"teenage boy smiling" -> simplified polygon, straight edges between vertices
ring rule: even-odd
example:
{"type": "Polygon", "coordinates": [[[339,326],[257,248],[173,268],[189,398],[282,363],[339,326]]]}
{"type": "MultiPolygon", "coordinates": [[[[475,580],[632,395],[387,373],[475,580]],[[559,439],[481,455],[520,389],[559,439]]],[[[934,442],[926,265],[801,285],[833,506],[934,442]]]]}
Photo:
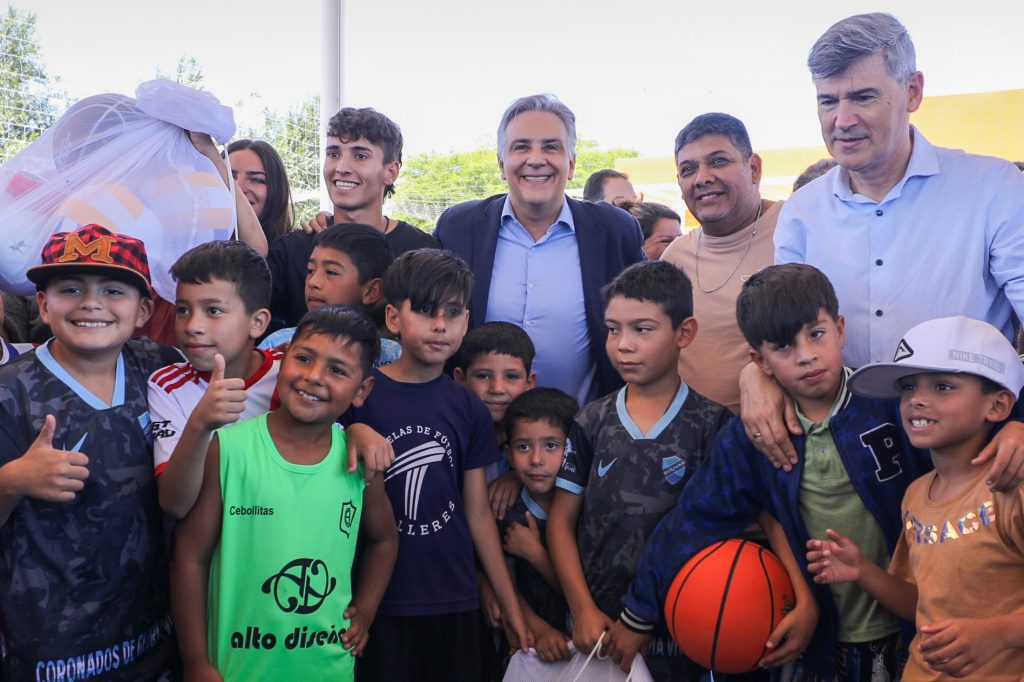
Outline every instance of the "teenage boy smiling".
{"type": "Polygon", "coordinates": [[[413,249],[439,247],[438,241],[428,234],[407,223],[383,215],[383,206],[386,199],[394,194],[396,181],[401,167],[403,139],[398,125],[372,108],[347,108],[336,113],[328,123],[323,173],[329,196],[334,207],[332,215],[321,213],[307,227],[307,231],[298,230],[288,234],[273,245],[267,258],[272,273],[273,287],[270,309],[274,318],[284,323],[274,326],[293,326],[307,309],[304,289],[308,261],[314,247],[314,233],[331,224],[358,223],[372,226],[383,234],[394,257],[413,249]]]}

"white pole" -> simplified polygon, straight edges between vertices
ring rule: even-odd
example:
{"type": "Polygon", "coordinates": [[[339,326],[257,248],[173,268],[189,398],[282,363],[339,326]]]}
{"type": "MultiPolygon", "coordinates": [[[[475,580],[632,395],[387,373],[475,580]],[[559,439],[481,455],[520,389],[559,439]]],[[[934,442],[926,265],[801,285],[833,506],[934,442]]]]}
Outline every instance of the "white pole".
{"type": "MultiPolygon", "coordinates": [[[[324,162],[325,133],[328,121],[342,106],[344,69],[343,60],[344,14],[344,0],[322,0],[321,26],[322,30],[322,73],[320,103],[320,121],[319,136],[320,142],[318,154],[321,170],[324,162]]],[[[327,200],[326,185],[321,171],[319,178],[320,198],[322,208],[332,213],[333,208],[327,200]]]]}

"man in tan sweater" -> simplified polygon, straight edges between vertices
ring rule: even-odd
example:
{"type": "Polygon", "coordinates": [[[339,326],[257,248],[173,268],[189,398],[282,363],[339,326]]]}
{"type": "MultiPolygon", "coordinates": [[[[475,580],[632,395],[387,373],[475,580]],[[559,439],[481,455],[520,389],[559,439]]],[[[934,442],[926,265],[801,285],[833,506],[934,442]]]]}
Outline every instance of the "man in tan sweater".
{"type": "Polygon", "coordinates": [[[685,382],[699,392],[737,412],[740,401],[738,379],[740,371],[749,361],[748,346],[736,324],[735,302],[743,282],[752,274],[774,263],[773,233],[782,203],[763,200],[760,195],[761,159],[754,153],[744,123],[725,113],[708,113],[696,117],[680,131],[675,142],[675,160],[678,180],[684,202],[702,226],[676,239],[661,257],[686,271],[693,284],[694,311],[699,327],[695,340],[680,357],[679,371],[685,382]]]}

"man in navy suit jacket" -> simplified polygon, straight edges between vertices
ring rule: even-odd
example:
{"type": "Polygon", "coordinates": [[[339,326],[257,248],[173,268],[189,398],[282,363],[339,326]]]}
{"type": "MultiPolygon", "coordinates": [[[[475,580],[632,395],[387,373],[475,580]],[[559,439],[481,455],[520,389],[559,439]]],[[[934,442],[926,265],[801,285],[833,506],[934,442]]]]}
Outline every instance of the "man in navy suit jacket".
{"type": "Polygon", "coordinates": [[[643,236],[636,219],[616,206],[571,200],[563,191],[575,168],[575,118],[570,110],[550,94],[518,98],[505,112],[498,130],[498,162],[509,188],[508,194],[459,204],[440,215],[434,235],[443,246],[467,260],[476,278],[470,306],[470,327],[489,321],[510,321],[525,328],[538,350],[534,365],[539,384],[558,387],[576,397],[583,404],[623,385],[603,350],[606,334],[601,288],[626,267],[645,258],[642,251],[643,236]]]}

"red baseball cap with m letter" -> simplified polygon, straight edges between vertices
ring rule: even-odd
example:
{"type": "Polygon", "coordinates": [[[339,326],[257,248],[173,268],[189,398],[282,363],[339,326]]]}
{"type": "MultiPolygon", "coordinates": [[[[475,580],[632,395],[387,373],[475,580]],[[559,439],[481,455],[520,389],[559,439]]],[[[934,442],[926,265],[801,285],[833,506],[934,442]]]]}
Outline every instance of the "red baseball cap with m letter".
{"type": "Polygon", "coordinates": [[[127,235],[113,233],[104,227],[96,224],[90,224],[72,232],[60,232],[52,235],[42,250],[42,263],[27,270],[26,276],[41,289],[52,276],[74,273],[98,274],[104,271],[135,284],[147,296],[152,297],[151,281],[147,255],[143,242],[127,235]]]}
{"type": "Polygon", "coordinates": [[[867,365],[854,372],[849,379],[849,389],[856,394],[876,398],[898,398],[900,394],[899,381],[905,377],[920,373],[967,373],[987,378],[1018,396],[1024,384],[1024,365],[1013,346],[1000,331],[988,323],[962,316],[933,319],[915,326],[906,333],[897,347],[893,361],[867,365]]]}

